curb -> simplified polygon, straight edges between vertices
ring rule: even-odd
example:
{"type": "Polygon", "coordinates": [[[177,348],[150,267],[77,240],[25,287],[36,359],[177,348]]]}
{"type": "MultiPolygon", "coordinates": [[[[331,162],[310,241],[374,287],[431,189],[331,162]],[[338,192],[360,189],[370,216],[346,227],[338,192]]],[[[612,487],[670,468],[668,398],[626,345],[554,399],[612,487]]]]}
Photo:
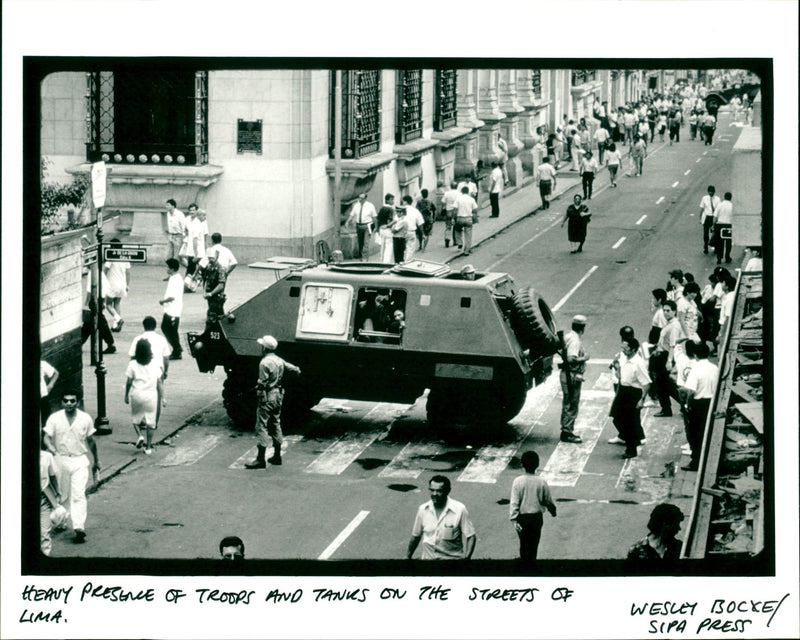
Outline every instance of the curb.
{"type": "MultiPolygon", "coordinates": [[[[88,494],[96,492],[101,487],[119,474],[138,460],[138,457],[134,453],[129,460],[123,460],[111,465],[86,492],[88,494]]],[[[165,440],[171,438],[190,425],[195,417],[200,415],[220,399],[216,398],[184,419],[184,421],[176,428],[162,437],[154,444],[159,445],[165,440]]]]}

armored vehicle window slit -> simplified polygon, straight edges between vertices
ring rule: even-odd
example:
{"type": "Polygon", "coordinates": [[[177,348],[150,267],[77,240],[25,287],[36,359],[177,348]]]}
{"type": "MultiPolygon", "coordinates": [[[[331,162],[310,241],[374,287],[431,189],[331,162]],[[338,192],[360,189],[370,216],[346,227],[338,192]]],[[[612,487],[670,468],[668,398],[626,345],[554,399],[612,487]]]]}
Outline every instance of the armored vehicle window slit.
{"type": "Polygon", "coordinates": [[[407,296],[405,290],[383,288],[363,287],[358,290],[353,325],[353,339],[357,343],[400,345],[405,327],[406,304],[407,296]]]}

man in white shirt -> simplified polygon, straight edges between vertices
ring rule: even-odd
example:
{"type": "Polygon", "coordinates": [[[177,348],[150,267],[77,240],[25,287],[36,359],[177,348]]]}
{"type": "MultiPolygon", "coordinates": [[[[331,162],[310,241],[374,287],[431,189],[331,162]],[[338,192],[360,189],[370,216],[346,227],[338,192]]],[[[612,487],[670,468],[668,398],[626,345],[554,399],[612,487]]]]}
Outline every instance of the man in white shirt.
{"type": "Polygon", "coordinates": [[[178,258],[182,246],[187,236],[187,226],[184,214],[176,208],[176,202],[173,198],[166,201],[166,232],[170,245],[170,258],[178,258]]]}
{"type": "Polygon", "coordinates": [[[580,403],[581,389],[587,362],[589,358],[582,345],[582,339],[588,319],[582,315],[575,315],[572,320],[571,331],[564,334],[564,351],[562,355],[564,359],[561,365],[560,380],[562,392],[562,408],[560,422],[560,441],[568,443],[582,443],[582,438],[573,432],[580,403]]]}
{"type": "Polygon", "coordinates": [[[418,546],[422,542],[422,560],[457,560],[470,559],[474,551],[476,539],[475,530],[464,504],[448,497],[451,489],[450,479],[445,476],[435,474],[429,482],[430,500],[418,508],[406,554],[407,559],[411,559],[418,546]]]}
{"type": "Polygon", "coordinates": [[[225,271],[227,277],[231,274],[238,264],[238,262],[233,253],[226,247],[222,245],[222,235],[216,232],[211,235],[212,243],[211,249],[217,250],[217,262],[225,271]]]}
{"type": "Polygon", "coordinates": [[[179,336],[180,317],[182,312],[183,283],[179,274],[179,264],[173,259],[166,260],[168,280],[164,297],[159,302],[162,306],[164,313],[162,318],[161,329],[172,350],[169,359],[180,360],[182,356],[182,349],[179,336]]]}
{"type": "Polygon", "coordinates": [[[208,229],[205,212],[201,212],[198,208],[197,204],[193,203],[188,206],[189,217],[187,221],[187,234],[185,246],[182,252],[182,257],[185,257],[187,264],[186,275],[191,277],[195,273],[198,265],[206,256],[206,243],[209,230],[208,229]]]}
{"type": "Polygon", "coordinates": [[[711,234],[717,215],[717,210],[720,205],[721,201],[719,197],[715,195],[715,187],[712,185],[708,185],[707,194],[701,199],[700,206],[701,213],[700,222],[703,228],[703,239],[704,253],[708,255],[708,247],[711,234]]]}
{"type": "Polygon", "coordinates": [[[490,217],[494,218],[499,217],[500,210],[499,207],[499,201],[502,193],[504,182],[503,174],[499,164],[497,161],[492,161],[492,170],[490,174],[490,178],[489,193],[490,197],[491,213],[490,217]]]}
{"type": "Polygon", "coordinates": [[[697,360],[689,373],[685,384],[686,390],[686,398],[685,410],[687,414],[687,436],[691,450],[691,460],[689,465],[681,467],[685,470],[694,471],[698,469],[705,425],[711,402],[714,396],[719,375],[719,368],[708,360],[709,348],[705,343],[698,343],[694,348],[694,353],[697,360]]]}
{"type": "Polygon", "coordinates": [[[623,337],[622,342],[622,356],[619,360],[619,386],[611,408],[611,415],[622,439],[627,446],[623,458],[632,458],[637,456],[637,448],[643,438],[643,432],[641,423],[640,412],[651,382],[645,362],[638,353],[640,346],[638,340],[633,337],[623,337]]]}
{"type": "Polygon", "coordinates": [[[597,147],[598,153],[598,160],[601,165],[603,164],[604,154],[609,136],[608,130],[601,126],[594,131],[593,139],[597,147]]]}
{"type": "Polygon", "coordinates": [[[716,241],[716,248],[717,264],[720,264],[724,255],[726,264],[731,262],[732,236],[732,215],[733,209],[731,192],[724,193],[724,200],[718,205],[714,230],[714,234],[716,241]]]}
{"type": "Polygon", "coordinates": [[[456,205],[460,192],[457,188],[457,183],[453,180],[450,185],[450,189],[446,191],[443,197],[442,204],[445,214],[445,235],[444,240],[446,248],[449,247],[452,235],[453,243],[457,245],[454,235],[454,223],[456,212],[456,205]]]}
{"type": "Polygon", "coordinates": [[[413,206],[413,198],[409,195],[405,195],[402,200],[406,211],[407,233],[406,246],[404,256],[404,262],[412,259],[419,245],[418,229],[421,230],[425,222],[421,213],[417,208],[413,206]]]}
{"type": "Polygon", "coordinates": [[[671,300],[666,300],[662,307],[667,324],[662,328],[657,345],[651,356],[652,370],[655,377],[654,382],[661,411],[655,414],[654,417],[672,417],[672,412],[670,395],[671,387],[671,381],[668,371],[672,367],[674,346],[685,336],[676,316],[677,307],[675,302],[671,300]]]}
{"type": "Polygon", "coordinates": [[[477,220],[477,204],[474,199],[470,196],[468,187],[464,186],[461,190],[461,194],[456,201],[456,213],[454,230],[456,241],[462,250],[463,255],[470,255],[472,246],[472,226],[477,220]]]}
{"type": "Polygon", "coordinates": [[[556,185],[556,171],[549,161],[549,157],[545,156],[542,161],[536,169],[535,178],[538,184],[542,203],[541,209],[549,209],[549,198],[556,185]]]}
{"type": "MultiPolygon", "coordinates": [[[[374,233],[377,213],[373,204],[367,201],[367,193],[360,193],[356,202],[353,205],[346,224],[350,225],[355,223],[357,237],[357,251],[354,257],[358,259],[362,259],[364,252],[364,246],[366,241],[371,238],[373,231],[374,233]]],[[[367,256],[369,252],[369,247],[368,245],[367,256]]]]}

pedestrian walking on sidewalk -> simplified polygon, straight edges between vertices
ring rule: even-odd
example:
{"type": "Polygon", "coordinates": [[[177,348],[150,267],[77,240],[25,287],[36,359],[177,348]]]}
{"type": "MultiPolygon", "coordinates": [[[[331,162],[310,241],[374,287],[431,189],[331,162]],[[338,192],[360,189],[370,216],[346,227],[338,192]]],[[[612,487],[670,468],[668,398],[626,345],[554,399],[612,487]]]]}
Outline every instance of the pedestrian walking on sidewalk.
{"type": "Polygon", "coordinates": [[[102,344],[105,343],[106,347],[103,351],[104,354],[112,354],[116,352],[115,341],[102,308],[98,314],[95,297],[92,293],[92,288],[91,284],[92,272],[88,269],[85,300],[82,312],[82,321],[81,335],[82,345],[98,328],[100,341],[98,345],[98,349],[102,349],[102,344]]]}
{"type": "Polygon", "coordinates": [[[606,163],[609,173],[610,183],[613,188],[617,187],[616,179],[619,169],[621,161],[621,156],[616,147],[616,143],[611,142],[608,146],[606,157],[606,163]]]}
{"type": "Polygon", "coordinates": [[[589,358],[583,347],[582,339],[588,319],[582,315],[573,316],[571,330],[564,335],[564,343],[566,360],[560,364],[560,381],[562,392],[561,430],[560,441],[570,443],[582,443],[581,437],[574,433],[574,429],[580,402],[581,388],[585,373],[586,363],[589,358]],[[569,370],[569,378],[566,374],[569,370]]]}
{"type": "Polygon", "coordinates": [[[643,140],[640,136],[636,136],[633,147],[631,150],[631,157],[633,162],[634,176],[641,176],[643,172],[643,166],[645,158],[647,154],[646,146],[643,140]]]}
{"type": "Polygon", "coordinates": [[[609,133],[607,129],[602,126],[599,126],[593,135],[593,139],[596,144],[598,153],[598,163],[602,165],[604,158],[604,153],[608,145],[609,133]]]}
{"type": "Polygon", "coordinates": [[[188,234],[186,219],[184,214],[180,210],[176,208],[176,201],[171,198],[166,201],[166,225],[165,233],[169,241],[170,253],[169,258],[178,258],[182,246],[188,234]]]}
{"type": "Polygon", "coordinates": [[[598,170],[598,163],[593,157],[592,152],[587,150],[581,162],[581,170],[582,186],[585,200],[590,200],[592,195],[594,178],[597,170],[598,170]]]}
{"type": "Polygon", "coordinates": [[[691,450],[691,462],[682,469],[695,472],[698,468],[706,421],[712,399],[713,399],[719,374],[718,366],[709,361],[709,347],[704,343],[699,343],[693,348],[696,361],[687,377],[685,385],[687,391],[685,408],[687,416],[687,434],[691,450]]]}
{"type": "Polygon", "coordinates": [[[572,165],[570,170],[577,172],[580,170],[580,162],[583,155],[582,140],[579,132],[576,127],[572,136],[571,143],[572,165]]]}
{"type": "Polygon", "coordinates": [[[394,217],[395,212],[394,205],[395,196],[388,192],[384,197],[384,204],[378,212],[377,217],[377,222],[378,236],[380,243],[380,261],[385,264],[390,264],[394,262],[394,252],[391,227],[394,217]]]}
{"type": "Polygon", "coordinates": [[[136,447],[141,448],[145,445],[145,454],[152,455],[152,433],[157,427],[163,391],[162,371],[158,361],[153,355],[153,350],[147,339],[140,339],[136,344],[134,359],[129,362],[126,372],[126,381],[124,401],[131,406],[131,422],[137,437],[136,447]],[[144,429],[145,435],[141,434],[144,429]]]}
{"type": "Polygon", "coordinates": [[[494,218],[499,217],[500,212],[499,205],[500,198],[502,194],[504,183],[504,179],[502,171],[498,162],[494,161],[492,163],[492,170],[490,174],[489,195],[490,195],[491,213],[490,217],[494,218]]]}
{"type": "Polygon", "coordinates": [[[366,193],[360,193],[357,200],[352,206],[350,214],[345,224],[351,226],[354,222],[357,236],[357,250],[354,258],[359,259],[364,258],[364,246],[367,245],[367,257],[369,253],[369,243],[375,228],[376,211],[373,204],[368,202],[366,193]]]}
{"type": "Polygon", "coordinates": [[[570,253],[582,252],[583,245],[586,239],[587,231],[587,226],[590,220],[591,215],[587,206],[582,203],[581,195],[575,195],[573,199],[573,204],[568,207],[564,219],[562,220],[561,227],[568,222],[568,239],[570,243],[571,249],[570,253]]]}
{"type": "Polygon", "coordinates": [[[454,227],[456,239],[459,248],[462,248],[462,255],[470,255],[472,247],[472,230],[473,224],[477,222],[477,203],[469,194],[468,187],[463,187],[461,194],[456,202],[456,214],[454,227]]]}
{"type": "Polygon", "coordinates": [[[162,318],[161,329],[171,348],[170,360],[180,360],[182,356],[182,347],[180,342],[179,333],[180,320],[183,304],[182,300],[184,291],[183,282],[179,273],[180,263],[174,259],[168,259],[166,263],[168,280],[164,298],[158,301],[164,312],[162,318]]]}
{"type": "Polygon", "coordinates": [[[551,165],[548,157],[544,157],[536,170],[535,178],[538,184],[540,195],[542,202],[541,209],[548,209],[550,205],[550,196],[555,188],[557,182],[555,168],[551,165]]]}
{"type": "Polygon", "coordinates": [[[93,438],[95,431],[93,421],[88,414],[78,409],[79,395],[77,391],[65,390],[62,395],[62,403],[63,409],[52,414],[48,419],[44,429],[44,446],[54,457],[60,495],[61,504],[67,511],[72,523],[74,533],[73,542],[77,544],[85,542],[85,527],[87,516],[87,505],[86,490],[89,485],[90,471],[95,478],[100,469],[96,445],[93,438]]]}
{"type": "Polygon", "coordinates": [[[456,212],[456,203],[460,193],[457,187],[457,183],[453,180],[450,185],[450,189],[446,191],[443,198],[443,202],[445,221],[444,244],[445,248],[450,246],[451,238],[455,245],[454,227],[454,223],[456,212]]]}
{"type": "MultiPolygon", "coordinates": [[[[103,267],[102,277],[102,286],[106,310],[112,318],[111,330],[117,332],[121,331],[124,321],[121,315],[121,300],[127,296],[130,282],[130,262],[125,261],[117,262],[106,261],[103,267]]],[[[121,248],[121,242],[115,237],[111,242],[112,248],[121,248]]]]}
{"type": "Polygon", "coordinates": [[[406,209],[402,207],[396,207],[395,212],[391,227],[394,259],[394,264],[399,264],[404,261],[408,232],[408,223],[406,219],[406,209]]]}
{"type": "Polygon", "coordinates": [[[540,462],[538,454],[533,451],[525,451],[521,457],[521,463],[525,473],[515,478],[512,484],[510,503],[510,519],[513,523],[519,538],[520,547],[520,559],[524,562],[531,562],[537,559],[539,545],[543,523],[543,514],[545,510],[549,511],[552,517],[557,517],[557,508],[554,502],[547,482],[535,474],[540,462]]]}
{"type": "Polygon", "coordinates": [[[298,376],[302,373],[299,368],[279,357],[275,352],[279,342],[272,336],[266,335],[256,341],[262,347],[262,358],[259,364],[259,372],[257,385],[258,403],[255,430],[258,442],[256,459],[244,466],[249,469],[266,468],[266,462],[275,465],[282,465],[281,447],[283,442],[281,424],[281,413],[284,394],[283,384],[286,372],[298,376]],[[271,437],[274,451],[273,456],[265,460],[268,443],[271,437]]]}

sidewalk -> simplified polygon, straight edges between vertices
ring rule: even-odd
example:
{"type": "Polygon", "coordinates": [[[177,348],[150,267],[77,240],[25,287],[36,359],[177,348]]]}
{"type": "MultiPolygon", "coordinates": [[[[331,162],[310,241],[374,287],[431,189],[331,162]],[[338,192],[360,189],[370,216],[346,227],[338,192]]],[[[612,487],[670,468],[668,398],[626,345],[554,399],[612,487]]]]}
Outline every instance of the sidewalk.
{"type": "MultiPolygon", "coordinates": [[[[122,302],[122,315],[125,321],[121,332],[114,334],[116,353],[104,355],[106,398],[106,415],[113,433],[105,436],[95,436],[101,468],[96,487],[101,485],[144,456],[143,452],[135,448],[136,437],[130,422],[130,407],[124,403],[125,373],[129,360],[128,351],[133,338],[143,331],[141,321],[147,315],[153,315],[160,325],[162,313],[158,300],[164,295],[166,266],[133,264],[131,270],[131,285],[129,295],[122,302]]],[[[225,374],[219,367],[213,374],[201,374],[186,347],[182,361],[170,361],[165,387],[166,405],[162,410],[158,429],[154,435],[155,445],[169,445],[177,432],[205,408],[219,399],[225,374]]],[[[499,218],[490,218],[488,204],[480,209],[480,223],[473,227],[473,249],[495,236],[516,222],[537,212],[541,202],[537,187],[532,178],[527,178],[521,186],[507,188],[501,201],[499,218]]],[[[275,281],[273,273],[239,264],[228,282],[226,310],[239,305],[275,281]]],[[[180,328],[183,344],[187,331],[203,331],[207,306],[201,292],[184,295],[184,306],[180,328]]],[[[416,255],[421,259],[447,263],[459,257],[461,253],[457,248],[443,246],[445,222],[436,222],[427,250],[416,255]]],[[[90,364],[90,340],[83,347],[83,372],[84,408],[94,419],[97,415],[97,379],[94,366],[90,364]]],[[[580,176],[566,167],[558,172],[557,188],[551,199],[557,201],[563,194],[580,185],[580,176]]],[[[566,209],[566,204],[562,203],[555,206],[566,209]]]]}

